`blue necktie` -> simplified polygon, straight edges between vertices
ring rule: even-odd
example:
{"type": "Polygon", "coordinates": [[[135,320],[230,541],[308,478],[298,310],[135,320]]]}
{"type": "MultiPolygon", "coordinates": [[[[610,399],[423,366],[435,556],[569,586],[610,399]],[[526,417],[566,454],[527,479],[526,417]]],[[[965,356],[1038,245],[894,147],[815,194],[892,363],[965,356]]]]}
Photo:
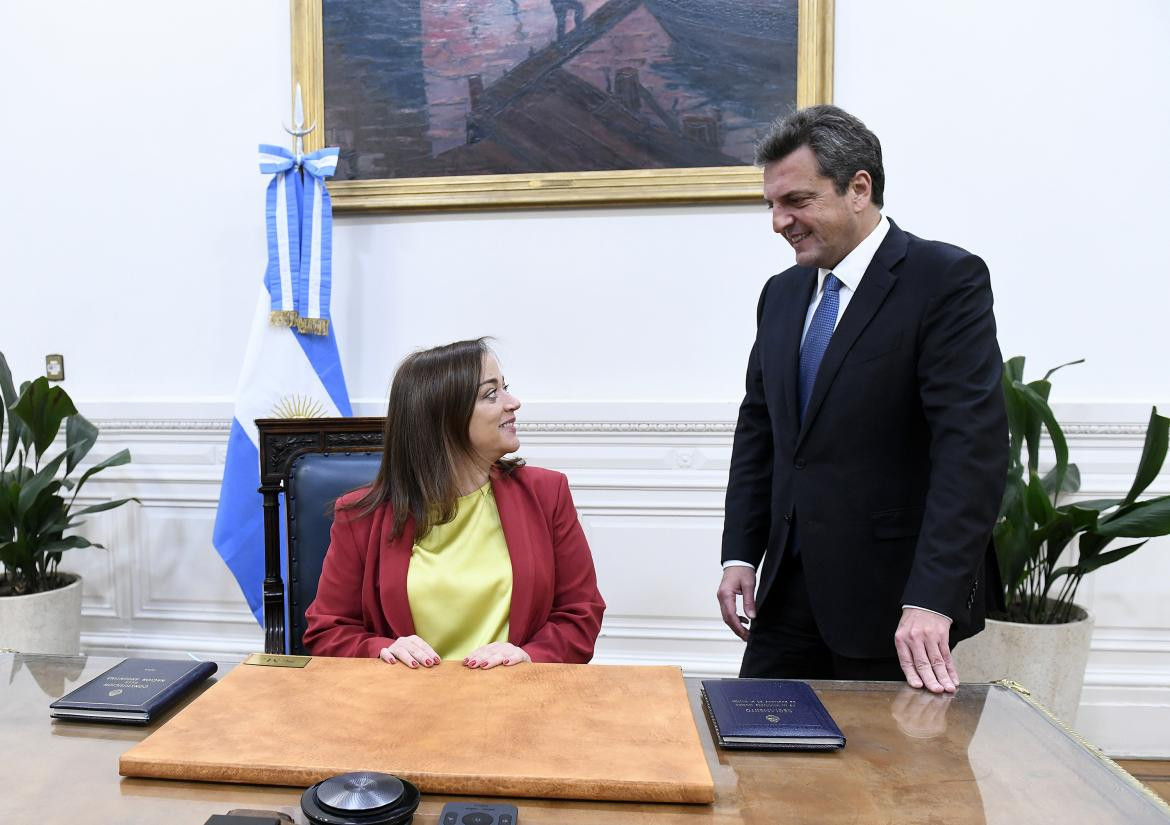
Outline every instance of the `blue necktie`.
{"type": "Polygon", "coordinates": [[[840,281],[831,272],[826,275],[823,286],[823,295],[815,311],[801,349],[799,367],[799,389],[800,413],[802,421],[812,391],[820,364],[834,330],[838,313],[840,281]]]}

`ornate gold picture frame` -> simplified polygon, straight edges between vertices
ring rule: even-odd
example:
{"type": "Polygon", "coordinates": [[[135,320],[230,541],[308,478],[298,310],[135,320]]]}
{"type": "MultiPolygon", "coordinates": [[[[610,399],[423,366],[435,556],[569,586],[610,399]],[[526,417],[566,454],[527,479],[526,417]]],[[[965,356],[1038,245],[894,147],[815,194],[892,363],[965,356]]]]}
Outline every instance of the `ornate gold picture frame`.
{"type": "MultiPolygon", "coordinates": [[[[334,207],[337,211],[363,211],[428,210],[663,203],[748,202],[760,199],[761,171],[750,165],[726,165],[631,169],[615,171],[563,171],[514,174],[469,174],[328,181],[334,207]]],[[[292,68],[294,84],[299,83],[303,91],[306,123],[317,126],[305,139],[305,152],[321,148],[326,140],[323,23],[323,0],[291,0],[292,26],[292,68]]],[[[798,107],[832,101],[834,0],[799,0],[796,45],[796,103],[798,107]]],[[[582,3],[562,0],[561,6],[583,8],[582,3]]],[[[727,0],[692,0],[695,4],[731,2],[727,0]]],[[[559,13],[563,31],[565,11],[559,13]]]]}

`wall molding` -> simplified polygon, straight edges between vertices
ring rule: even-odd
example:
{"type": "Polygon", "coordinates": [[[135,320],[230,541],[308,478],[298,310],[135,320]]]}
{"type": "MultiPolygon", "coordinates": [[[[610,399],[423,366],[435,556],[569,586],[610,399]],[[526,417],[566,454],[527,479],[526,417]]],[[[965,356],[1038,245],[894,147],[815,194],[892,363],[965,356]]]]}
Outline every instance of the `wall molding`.
{"type": "Polygon", "coordinates": [[[96,425],[102,434],[130,434],[160,432],[175,433],[179,434],[192,432],[225,433],[229,432],[231,427],[231,419],[204,420],[200,419],[136,419],[132,418],[116,419],[95,418],[91,421],[96,425]]]}
{"type": "Polygon", "coordinates": [[[1126,436],[1143,437],[1146,429],[1146,424],[1102,424],[1098,423],[1088,424],[1075,422],[1061,425],[1066,436],[1094,436],[1098,435],[1111,436],[1126,436]]]}
{"type": "MultiPolygon", "coordinates": [[[[738,404],[737,400],[724,402],[688,401],[607,402],[541,401],[525,402],[525,412],[518,421],[521,431],[531,433],[601,434],[662,434],[730,435],[734,433],[738,404]]],[[[93,402],[100,414],[91,418],[104,434],[185,433],[225,434],[231,427],[231,403],[218,399],[192,399],[188,401],[149,401],[93,402]],[[193,408],[204,412],[204,416],[190,416],[193,408]]],[[[1157,406],[1156,400],[1149,403],[1085,401],[1081,402],[1054,402],[1053,406],[1067,436],[1142,437],[1148,422],[1150,406],[1157,406]]],[[[354,399],[353,404],[356,414],[380,416],[384,410],[384,401],[377,399],[354,399]]]]}
{"type": "MultiPolygon", "coordinates": [[[[663,434],[688,433],[720,435],[734,433],[735,421],[544,421],[522,420],[519,427],[523,432],[540,433],[606,434],[615,433],[640,433],[663,434]]],[[[173,433],[178,434],[197,432],[220,434],[230,432],[232,420],[168,419],[142,419],[122,418],[118,419],[94,419],[93,422],[103,434],[173,433]]]]}
{"type": "MultiPolygon", "coordinates": [[[[735,425],[733,421],[522,421],[517,428],[523,433],[614,434],[687,434],[720,435],[734,434],[735,425]]],[[[194,433],[220,434],[230,432],[231,420],[98,419],[93,422],[103,434],[194,433]]],[[[1097,424],[1069,423],[1062,426],[1066,436],[1110,436],[1143,437],[1146,424],[1097,424]]]]}

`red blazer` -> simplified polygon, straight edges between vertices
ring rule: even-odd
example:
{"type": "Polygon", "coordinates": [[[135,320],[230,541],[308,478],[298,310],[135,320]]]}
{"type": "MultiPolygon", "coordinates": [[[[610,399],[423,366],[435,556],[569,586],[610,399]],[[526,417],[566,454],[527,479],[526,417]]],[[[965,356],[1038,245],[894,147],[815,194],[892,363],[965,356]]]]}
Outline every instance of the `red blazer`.
{"type": "MultiPolygon", "coordinates": [[[[593,562],[564,474],[526,465],[505,476],[493,471],[491,483],[511,561],[513,578],[508,641],[524,649],[534,662],[590,662],[605,606],[597,587],[593,562]]],[[[415,536],[411,520],[398,540],[391,541],[392,510],[388,502],[363,518],[342,507],[360,497],[362,490],[340,498],[316,597],[306,612],[305,647],[314,655],[342,657],[375,657],[398,637],[416,634],[407,595],[407,574],[415,536]]]]}

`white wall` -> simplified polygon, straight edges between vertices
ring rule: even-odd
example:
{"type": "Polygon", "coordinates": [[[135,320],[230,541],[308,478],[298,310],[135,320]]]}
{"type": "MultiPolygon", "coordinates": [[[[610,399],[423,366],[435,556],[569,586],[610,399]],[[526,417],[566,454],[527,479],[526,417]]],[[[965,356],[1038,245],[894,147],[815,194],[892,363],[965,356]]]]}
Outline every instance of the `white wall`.
{"type": "MultiPolygon", "coordinates": [[[[46,351],[66,353],[71,391],[85,399],[230,400],[264,255],[256,142],[280,140],[287,115],[288,13],[284,0],[191,3],[6,4],[0,12],[0,66],[11,81],[2,147],[9,195],[4,204],[4,304],[52,310],[8,329],[4,350],[22,372],[37,370],[46,351]]],[[[1170,344],[1170,328],[1161,321],[1170,288],[1158,249],[1164,217],[1162,194],[1170,174],[1170,106],[1165,105],[1170,7],[1158,0],[1121,0],[1109,8],[1086,2],[867,2],[838,0],[836,102],[860,114],[882,137],[888,162],[888,214],[915,233],[956,242],[984,255],[993,270],[1004,351],[1027,353],[1039,368],[1083,355],[1089,363],[1061,376],[1059,399],[1170,401],[1170,375],[1156,359],[1170,344]]],[[[338,222],[336,315],[352,394],[361,399],[381,399],[394,361],[412,347],[488,331],[502,337],[508,371],[529,400],[736,400],[758,287],[792,257],[755,205],[343,217],[338,222]]]]}
{"type": "MultiPolygon", "coordinates": [[[[9,103],[0,140],[8,193],[0,207],[0,346],[19,377],[37,374],[48,351],[66,354],[69,392],[105,426],[107,447],[132,446],[136,462],[106,485],[139,493],[144,505],[98,522],[112,550],[75,559],[87,573],[87,644],[94,650],[193,648],[225,654],[248,650],[260,639],[209,542],[234,386],[265,256],[256,143],[281,141],[288,91],[288,9],[285,0],[71,3],[0,6],[0,65],[9,103]]],[[[335,318],[351,393],[362,412],[377,413],[394,363],[411,348],[487,333],[499,336],[506,374],[526,403],[526,452],[532,460],[569,471],[597,552],[611,606],[601,653],[610,661],[682,661],[695,672],[729,672],[739,648],[718,623],[712,598],[726,460],[759,286],[792,259],[760,206],[742,205],[338,217],[335,238],[335,318]],[[632,568],[648,583],[649,598],[632,588],[632,568]]],[[[1082,356],[1088,363],[1060,374],[1055,394],[1093,496],[1126,489],[1150,403],[1170,408],[1169,276],[1162,245],[1170,179],[1169,6],[1157,0],[1115,2],[940,2],[837,0],[836,102],[860,115],[882,138],[887,159],[887,213],[915,234],[952,241],[984,255],[992,268],[1004,354],[1027,354],[1035,370],[1082,356]]],[[[1099,615],[1080,726],[1114,753],[1170,753],[1170,641],[1170,543],[1161,541],[1095,578],[1088,599],[1099,615]]]]}

